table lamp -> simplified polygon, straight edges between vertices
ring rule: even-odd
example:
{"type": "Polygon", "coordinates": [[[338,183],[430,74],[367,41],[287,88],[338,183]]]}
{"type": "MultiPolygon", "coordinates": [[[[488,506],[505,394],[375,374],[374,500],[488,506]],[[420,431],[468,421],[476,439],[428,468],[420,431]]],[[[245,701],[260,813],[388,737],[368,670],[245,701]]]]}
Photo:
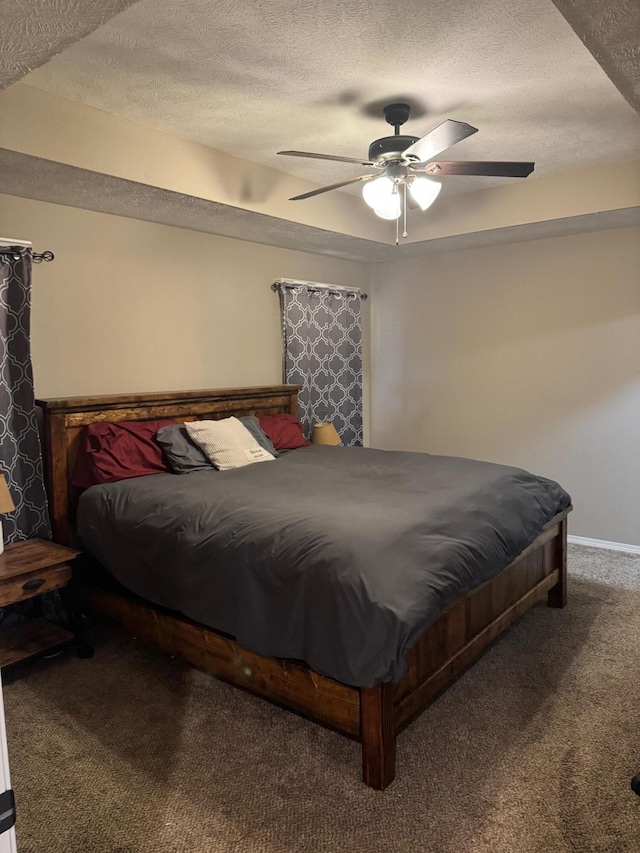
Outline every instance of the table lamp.
{"type": "Polygon", "coordinates": [[[322,422],[313,424],[313,443],[336,446],[342,445],[342,442],[332,422],[322,422]]]}
{"type": "MultiPolygon", "coordinates": [[[[8,488],[6,480],[4,475],[0,474],[0,515],[15,511],[15,506],[8,488]]],[[[4,542],[1,519],[0,521],[0,554],[2,554],[4,550],[4,542]]]]}

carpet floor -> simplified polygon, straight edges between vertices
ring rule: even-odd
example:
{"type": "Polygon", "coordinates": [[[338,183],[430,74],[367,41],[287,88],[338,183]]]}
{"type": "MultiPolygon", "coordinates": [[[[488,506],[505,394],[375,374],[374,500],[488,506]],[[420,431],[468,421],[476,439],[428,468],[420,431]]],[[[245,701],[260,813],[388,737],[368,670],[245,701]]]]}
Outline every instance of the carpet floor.
{"type": "Polygon", "coordinates": [[[18,801],[18,853],[326,853],[345,850],[375,853],[562,853],[566,851],[640,851],[640,799],[630,791],[630,778],[640,770],[640,557],[571,546],[569,604],[563,612],[538,604],[399,736],[397,780],[385,793],[375,792],[360,783],[360,745],[226,685],[112,630],[89,626],[97,651],[93,660],[77,660],[71,655],[33,665],[4,688],[13,787],[18,801]]]}

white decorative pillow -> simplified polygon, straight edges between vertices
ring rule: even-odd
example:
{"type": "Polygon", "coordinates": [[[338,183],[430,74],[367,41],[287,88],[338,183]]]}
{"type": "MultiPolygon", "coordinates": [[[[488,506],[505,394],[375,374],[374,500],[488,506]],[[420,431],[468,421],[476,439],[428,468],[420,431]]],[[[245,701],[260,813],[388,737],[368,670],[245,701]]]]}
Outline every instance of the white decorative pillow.
{"type": "Polygon", "coordinates": [[[274,461],[275,457],[265,449],[261,447],[245,426],[235,416],[220,420],[198,421],[184,423],[189,436],[203,451],[212,464],[219,470],[227,470],[241,467],[258,462],[274,461]]]}

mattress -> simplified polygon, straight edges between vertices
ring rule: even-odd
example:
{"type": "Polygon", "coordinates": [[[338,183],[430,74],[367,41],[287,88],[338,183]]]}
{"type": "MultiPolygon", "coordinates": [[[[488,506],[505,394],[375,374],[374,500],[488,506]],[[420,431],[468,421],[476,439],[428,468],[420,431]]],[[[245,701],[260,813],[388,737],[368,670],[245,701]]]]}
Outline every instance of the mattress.
{"type": "Polygon", "coordinates": [[[229,471],[196,471],[185,475],[159,474],[90,487],[81,495],[78,511],[78,533],[83,546],[125,587],[144,598],[236,638],[242,646],[262,655],[303,660],[318,672],[349,685],[366,687],[404,677],[406,652],[446,606],[502,571],[538,536],[547,522],[570,505],[570,497],[557,483],[516,468],[462,458],[415,453],[314,445],[284,454],[270,465],[252,465],[229,471]]]}

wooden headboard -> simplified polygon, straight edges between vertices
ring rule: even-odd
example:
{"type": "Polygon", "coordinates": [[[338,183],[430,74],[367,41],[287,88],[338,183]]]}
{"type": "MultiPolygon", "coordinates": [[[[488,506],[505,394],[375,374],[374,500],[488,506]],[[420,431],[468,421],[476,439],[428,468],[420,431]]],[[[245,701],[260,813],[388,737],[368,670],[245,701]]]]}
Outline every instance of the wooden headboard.
{"type": "Polygon", "coordinates": [[[287,385],[215,390],[205,390],[36,400],[36,404],[42,411],[45,480],[54,541],[69,545],[73,539],[75,515],[79,491],[70,485],[78,450],[80,433],[85,426],[95,422],[170,418],[182,422],[203,419],[218,419],[231,416],[286,413],[298,415],[297,396],[301,386],[287,385]]]}

